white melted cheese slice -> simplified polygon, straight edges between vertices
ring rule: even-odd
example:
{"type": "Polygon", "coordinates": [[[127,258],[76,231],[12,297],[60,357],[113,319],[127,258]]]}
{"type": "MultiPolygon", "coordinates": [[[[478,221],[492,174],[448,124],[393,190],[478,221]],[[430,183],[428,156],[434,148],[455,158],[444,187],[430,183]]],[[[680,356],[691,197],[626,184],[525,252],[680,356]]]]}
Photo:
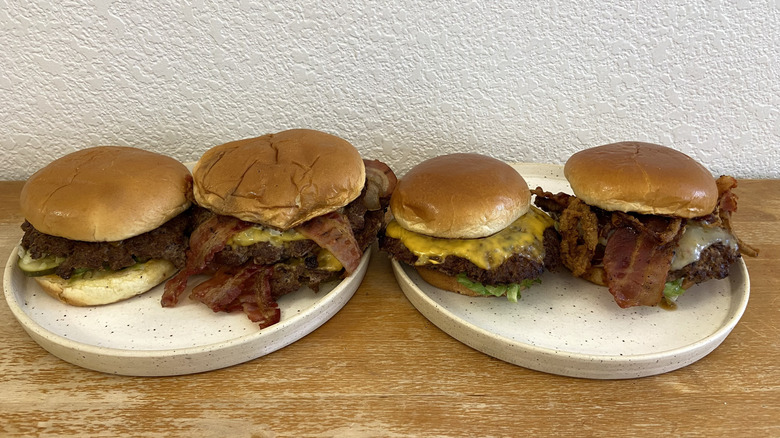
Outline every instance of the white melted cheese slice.
{"type": "Polygon", "coordinates": [[[737,241],[727,230],[717,227],[704,227],[695,223],[688,222],[675,251],[670,270],[678,270],[691,263],[698,261],[703,250],[716,243],[720,242],[725,246],[730,247],[735,250],[737,249],[737,241]]]}

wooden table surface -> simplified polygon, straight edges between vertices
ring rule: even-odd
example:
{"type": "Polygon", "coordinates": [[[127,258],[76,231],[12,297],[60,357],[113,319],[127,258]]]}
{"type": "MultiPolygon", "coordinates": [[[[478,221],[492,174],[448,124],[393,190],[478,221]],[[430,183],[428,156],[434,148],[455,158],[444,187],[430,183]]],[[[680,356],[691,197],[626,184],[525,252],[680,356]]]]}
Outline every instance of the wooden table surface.
{"type": "MultiPolygon", "coordinates": [[[[751,300],[740,322],[719,348],[694,364],[666,374],[630,380],[592,380],[564,377],[525,369],[487,356],[453,339],[428,321],[409,303],[397,285],[385,254],[374,251],[365,280],[347,305],[320,328],[294,344],[250,362],[202,374],[151,378],[108,375],[78,367],[47,353],[32,340],[13,317],[6,303],[0,304],[0,436],[112,436],[351,437],[374,436],[400,437],[543,436],[780,436],[780,180],[744,180],[736,191],[741,198],[734,225],[740,238],[761,248],[760,257],[746,260],[751,280],[751,300]]],[[[22,217],[17,207],[20,182],[0,182],[0,254],[9,255],[21,236],[22,217]]]]}

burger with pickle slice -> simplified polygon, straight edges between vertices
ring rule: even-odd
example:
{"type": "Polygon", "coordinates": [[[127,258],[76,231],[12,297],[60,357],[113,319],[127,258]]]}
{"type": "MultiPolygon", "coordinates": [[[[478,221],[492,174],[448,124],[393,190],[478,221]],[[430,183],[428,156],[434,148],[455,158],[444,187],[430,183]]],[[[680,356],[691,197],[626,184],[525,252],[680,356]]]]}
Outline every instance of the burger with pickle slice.
{"type": "Polygon", "coordinates": [[[186,166],[171,157],[131,147],[99,146],[78,151],[61,157],[33,174],[23,186],[20,197],[21,210],[26,220],[22,226],[24,233],[19,249],[18,267],[27,275],[35,279],[42,289],[59,300],[72,305],[87,306],[113,303],[144,293],[165,280],[184,266],[189,226],[191,175],[186,166]]]}

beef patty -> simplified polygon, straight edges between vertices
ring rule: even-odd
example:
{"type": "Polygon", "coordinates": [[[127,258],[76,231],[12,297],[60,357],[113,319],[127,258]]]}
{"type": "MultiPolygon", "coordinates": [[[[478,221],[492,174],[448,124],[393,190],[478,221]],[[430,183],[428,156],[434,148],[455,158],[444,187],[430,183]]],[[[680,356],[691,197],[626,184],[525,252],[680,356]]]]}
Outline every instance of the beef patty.
{"type": "Polygon", "coordinates": [[[190,229],[191,208],[156,229],[125,240],[108,242],[89,242],[72,240],[42,233],[34,228],[29,222],[25,221],[22,225],[24,233],[21,244],[30,254],[33,259],[49,256],[61,257],[65,259],[56,269],[54,274],[68,280],[76,270],[87,269],[100,269],[117,270],[153,259],[162,259],[170,261],[178,268],[185,266],[185,251],[188,246],[188,236],[190,229]]]}
{"type": "MultiPolygon", "coordinates": [[[[466,259],[456,256],[447,256],[442,263],[422,265],[427,268],[437,270],[449,276],[454,276],[464,273],[468,278],[481,283],[490,285],[518,283],[524,280],[538,278],[545,270],[556,271],[561,264],[560,257],[560,237],[552,226],[545,230],[543,240],[545,249],[544,260],[541,264],[518,254],[513,255],[496,268],[491,270],[482,269],[466,259]]],[[[400,262],[413,266],[417,261],[418,257],[405,247],[399,239],[389,237],[380,233],[380,248],[400,262]]]]}

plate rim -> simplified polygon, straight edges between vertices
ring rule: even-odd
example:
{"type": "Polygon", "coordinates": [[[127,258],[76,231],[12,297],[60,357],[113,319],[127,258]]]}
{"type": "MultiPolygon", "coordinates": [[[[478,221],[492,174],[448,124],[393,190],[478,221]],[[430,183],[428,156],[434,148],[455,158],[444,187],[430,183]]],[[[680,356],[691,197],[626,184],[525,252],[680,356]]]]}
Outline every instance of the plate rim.
{"type": "Polygon", "coordinates": [[[405,269],[411,269],[391,259],[394,271],[403,292],[415,308],[441,330],[457,340],[485,354],[513,364],[538,371],[565,376],[595,379],[622,379],[643,377],[660,374],[678,369],[696,362],[717,348],[733,329],[742,317],[749,301],[749,276],[744,261],[740,260],[739,271],[744,275],[745,283],[736,305],[731,307],[727,313],[725,322],[706,337],[680,347],[649,353],[629,355],[614,355],[589,354],[545,347],[507,338],[466,321],[448,309],[441,306],[417,286],[413,280],[406,274],[405,269]],[[552,364],[546,366],[534,365],[539,359],[517,357],[524,354],[536,354],[548,359],[552,358],[552,364]],[[582,371],[582,364],[602,363],[603,370],[582,371]],[[501,343],[501,346],[485,346],[476,342],[479,337],[501,343]],[[631,365],[639,366],[643,364],[656,364],[643,370],[634,369],[631,365]],[[513,354],[501,353],[501,347],[513,349],[513,354]],[[464,334],[449,326],[454,325],[469,332],[464,334]],[[675,360],[683,355],[690,358],[681,361],[675,360]]]}
{"type": "Polygon", "coordinates": [[[157,349],[129,349],[100,346],[71,339],[45,328],[25,311],[20,301],[28,290],[19,291],[12,287],[13,275],[21,275],[15,267],[18,256],[18,243],[6,262],[3,281],[3,286],[6,303],[17,321],[33,340],[47,351],[63,360],[82,367],[111,374],[142,376],[182,375],[203,372],[235,365],[258,358],[292,344],[314,331],[331,318],[349,301],[361,284],[367,270],[372,251],[371,247],[367,248],[356,271],[340,281],[330,290],[304,310],[276,324],[253,333],[245,334],[227,340],[179,348],[157,349]],[[276,344],[268,351],[262,348],[256,348],[258,353],[242,360],[222,362],[217,361],[217,366],[186,366],[183,372],[170,372],[163,370],[152,372],[132,372],[131,369],[148,367],[145,362],[183,358],[190,362],[194,356],[211,354],[261,342],[268,339],[268,344],[276,344]],[[110,358],[114,358],[133,361],[119,370],[111,369],[106,366],[88,366],[92,362],[98,362],[110,358]],[[295,335],[283,342],[278,343],[278,337],[282,336],[284,331],[291,331],[295,335]],[[81,353],[81,358],[63,357],[71,355],[65,353],[81,353]],[[324,309],[322,316],[318,318],[318,312],[324,309]],[[309,323],[309,319],[315,320],[309,323]],[[304,329],[296,332],[300,328],[304,329]]]}
{"type": "MultiPolygon", "coordinates": [[[[732,296],[731,304],[725,316],[725,321],[707,336],[685,345],[650,353],[624,355],[608,354],[590,354],[547,347],[507,338],[463,319],[448,309],[440,305],[419,287],[405,271],[413,268],[391,259],[394,274],[402,290],[414,307],[435,325],[450,336],[474,349],[501,360],[534,370],[571,377],[598,379],[619,379],[644,377],[672,371],[694,363],[718,347],[741,319],[748,305],[750,292],[750,279],[746,263],[742,257],[734,264],[728,278],[733,294],[736,287],[741,296],[732,296]],[[519,358],[524,354],[537,354],[554,363],[546,366],[535,366],[533,358],[519,358]],[[581,364],[604,363],[602,370],[581,371],[581,364]],[[479,337],[497,342],[502,346],[488,346],[476,343],[479,337]],[[632,369],[631,365],[654,364],[641,371],[632,369]],[[501,347],[515,350],[514,355],[503,353],[501,347]],[[680,361],[675,359],[683,356],[687,359],[680,361]],[[466,332],[459,332],[457,327],[466,332]]],[[[560,179],[563,171],[563,166],[549,163],[508,163],[520,172],[527,171],[539,173],[538,177],[560,179]]]]}

